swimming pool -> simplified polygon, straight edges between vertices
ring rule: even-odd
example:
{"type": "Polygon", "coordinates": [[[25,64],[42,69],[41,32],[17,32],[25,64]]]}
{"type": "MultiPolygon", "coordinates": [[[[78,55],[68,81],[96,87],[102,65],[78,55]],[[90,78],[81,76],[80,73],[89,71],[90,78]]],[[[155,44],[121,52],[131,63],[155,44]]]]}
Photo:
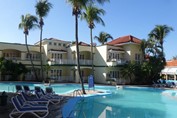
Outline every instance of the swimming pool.
{"type": "MultiPolygon", "coordinates": [[[[33,90],[35,86],[39,86],[44,89],[47,87],[49,87],[41,83],[23,82],[1,82],[0,85],[0,92],[4,91],[9,92],[16,92],[15,85],[27,85],[29,86],[31,90],[33,90]]],[[[55,92],[55,93],[62,94],[70,92],[76,89],[80,89],[80,87],[81,89],[80,84],[51,84],[50,87],[52,87],[55,92]]],[[[87,85],[86,86],[87,88],[87,85]]]]}
{"type": "MultiPolygon", "coordinates": [[[[167,90],[157,89],[145,87],[129,87],[117,88],[114,86],[96,86],[95,90],[101,90],[105,91],[105,90],[110,94],[101,94],[94,96],[87,96],[83,98],[84,97],[77,97],[68,101],[68,103],[64,106],[62,111],[64,115],[63,118],[67,117],[84,118],[84,116],[87,118],[176,118],[177,116],[176,109],[177,111],[177,92],[173,90],[167,90]],[[73,107],[70,106],[72,105],[73,107]]],[[[34,89],[35,86],[39,86],[43,88],[47,87],[43,84],[37,83],[30,83],[18,82],[8,83],[4,82],[6,83],[0,83],[0,92],[2,91],[15,92],[15,85],[27,85],[31,88],[29,89],[34,89]]],[[[76,89],[81,89],[81,88],[80,84],[52,84],[51,86],[54,90],[57,93],[61,94],[65,93],[70,92],[76,89]]],[[[86,90],[87,89],[88,85],[85,85],[86,90]]]]}
{"type": "MultiPolygon", "coordinates": [[[[118,89],[115,87],[104,87],[104,89],[108,90],[112,93],[111,94],[105,95],[99,95],[90,97],[86,97],[82,100],[79,100],[75,105],[69,114],[69,117],[80,118],[132,118],[176,118],[177,116],[177,98],[173,96],[167,96],[162,93],[169,93],[168,90],[164,90],[151,88],[143,87],[126,87],[122,89],[118,89]]],[[[175,93],[176,94],[177,92],[173,92],[173,94],[175,93]]],[[[63,116],[66,117],[68,116],[63,116]]]]}

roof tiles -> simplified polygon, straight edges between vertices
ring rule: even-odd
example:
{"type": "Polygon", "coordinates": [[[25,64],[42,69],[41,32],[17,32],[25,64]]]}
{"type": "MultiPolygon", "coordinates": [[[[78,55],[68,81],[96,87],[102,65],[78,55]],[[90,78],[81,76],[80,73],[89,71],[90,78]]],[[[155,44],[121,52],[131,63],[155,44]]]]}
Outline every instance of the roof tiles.
{"type": "Polygon", "coordinates": [[[109,42],[107,44],[113,45],[118,44],[131,42],[139,44],[141,43],[141,40],[131,35],[127,35],[127,36],[120,37],[109,42]]]}

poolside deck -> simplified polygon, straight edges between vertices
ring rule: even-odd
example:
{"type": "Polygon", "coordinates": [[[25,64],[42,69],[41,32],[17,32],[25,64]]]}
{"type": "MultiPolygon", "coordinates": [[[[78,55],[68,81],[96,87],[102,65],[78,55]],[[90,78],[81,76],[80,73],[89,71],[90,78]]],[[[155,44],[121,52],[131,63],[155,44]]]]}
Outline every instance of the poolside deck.
{"type": "MultiPolygon", "coordinates": [[[[62,118],[61,107],[62,109],[62,107],[67,101],[68,100],[72,97],[71,96],[63,95],[64,98],[60,105],[54,105],[50,104],[49,107],[49,115],[45,118],[62,118]]],[[[8,95],[8,101],[6,106],[0,106],[0,118],[9,118],[9,115],[10,113],[14,108],[13,104],[11,102],[11,97],[15,96],[17,94],[13,93],[7,93],[8,95]]],[[[32,118],[35,116],[30,114],[29,114],[25,114],[21,117],[24,118],[32,118]]]]}
{"type": "MultiPolygon", "coordinates": [[[[54,105],[50,104],[49,107],[49,115],[45,118],[62,118],[62,111],[61,113],[63,105],[65,105],[65,104],[69,99],[73,97],[73,93],[74,92],[62,95],[64,98],[60,105],[54,105]]],[[[0,106],[0,118],[9,118],[9,115],[10,113],[14,108],[13,104],[11,102],[11,97],[15,96],[17,94],[13,93],[7,93],[8,97],[8,101],[6,106],[0,106]]],[[[86,90],[86,93],[89,94],[95,94],[103,92],[101,91],[96,91],[90,90],[86,90]]],[[[35,116],[30,114],[25,114],[20,118],[32,118],[35,116]]],[[[82,94],[82,91],[79,92],[82,94]]]]}

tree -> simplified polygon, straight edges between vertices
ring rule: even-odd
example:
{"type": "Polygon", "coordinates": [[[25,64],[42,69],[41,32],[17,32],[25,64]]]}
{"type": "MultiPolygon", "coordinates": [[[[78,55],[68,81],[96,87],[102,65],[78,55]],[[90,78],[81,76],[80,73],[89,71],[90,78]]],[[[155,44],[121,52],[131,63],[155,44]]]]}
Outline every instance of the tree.
{"type": "Polygon", "coordinates": [[[163,46],[164,40],[168,34],[172,31],[173,31],[173,28],[166,25],[156,25],[156,26],[149,34],[149,38],[150,36],[151,40],[156,40],[159,44],[156,45],[156,46],[161,48],[161,57],[164,58],[164,47],[163,46]]]}
{"type": "Polygon", "coordinates": [[[34,28],[38,27],[38,24],[37,26],[38,21],[37,17],[34,16],[29,14],[24,15],[26,16],[22,15],[21,18],[21,23],[19,25],[19,29],[23,29],[24,32],[23,32],[25,35],[25,42],[28,54],[27,54],[30,58],[31,63],[33,71],[35,75],[35,78],[38,82],[38,77],[34,68],[34,66],[31,56],[28,46],[27,39],[28,33],[29,35],[29,30],[33,29],[34,28]]]}
{"type": "Polygon", "coordinates": [[[98,40],[98,43],[99,41],[102,45],[110,39],[113,39],[113,37],[109,34],[105,32],[101,32],[100,31],[99,36],[95,36],[94,39],[98,40]]]}
{"type": "Polygon", "coordinates": [[[0,60],[0,68],[1,76],[2,74],[4,79],[5,77],[5,75],[9,75],[11,78],[9,79],[13,80],[16,80],[19,75],[27,73],[27,70],[25,66],[21,63],[15,63],[11,60],[7,60],[3,57],[1,57],[0,60]]]}
{"type": "Polygon", "coordinates": [[[40,59],[41,73],[41,77],[43,80],[43,70],[42,55],[42,50],[41,52],[42,48],[41,50],[42,46],[42,38],[43,28],[44,24],[43,17],[46,17],[47,16],[49,12],[52,7],[52,4],[50,3],[46,0],[39,0],[36,5],[35,7],[36,9],[36,13],[38,16],[40,20],[39,22],[40,30],[40,59]]]}
{"type": "Polygon", "coordinates": [[[49,78],[48,75],[48,71],[50,70],[51,66],[48,64],[47,64],[44,66],[43,67],[45,72],[46,70],[47,78],[49,78]]]}
{"type": "Polygon", "coordinates": [[[81,8],[82,10],[83,6],[86,6],[88,0],[67,0],[67,2],[71,4],[73,11],[72,10],[72,15],[76,16],[75,17],[75,35],[76,47],[77,61],[77,67],[79,76],[81,83],[83,94],[86,94],[84,86],[83,79],[81,75],[80,65],[79,58],[79,53],[78,38],[78,17],[81,13],[81,8]]]}
{"type": "Polygon", "coordinates": [[[101,4],[102,4],[106,1],[110,1],[108,0],[67,0],[67,2],[71,5],[72,9],[72,15],[75,16],[75,33],[76,47],[77,63],[77,67],[79,75],[79,76],[81,83],[83,94],[86,94],[84,86],[83,79],[81,75],[81,72],[79,58],[79,53],[78,38],[78,18],[81,14],[81,10],[85,7],[86,7],[87,4],[92,2],[92,3],[96,1],[101,4]]]}
{"type": "Polygon", "coordinates": [[[121,70],[122,76],[126,78],[129,78],[130,82],[131,84],[132,82],[132,78],[133,78],[136,76],[134,75],[135,71],[135,64],[133,63],[129,63],[125,65],[124,65],[122,69],[121,70]]]}
{"type": "Polygon", "coordinates": [[[92,33],[93,28],[94,30],[95,24],[94,22],[99,23],[101,23],[103,25],[105,25],[104,22],[100,16],[100,15],[104,15],[105,11],[102,9],[96,8],[98,7],[91,5],[93,4],[89,4],[89,6],[85,7],[85,12],[82,14],[81,19],[87,20],[85,21],[87,22],[89,29],[90,27],[90,35],[91,47],[91,51],[92,67],[92,74],[94,77],[94,70],[93,59],[94,61],[93,52],[93,44],[92,33]]]}

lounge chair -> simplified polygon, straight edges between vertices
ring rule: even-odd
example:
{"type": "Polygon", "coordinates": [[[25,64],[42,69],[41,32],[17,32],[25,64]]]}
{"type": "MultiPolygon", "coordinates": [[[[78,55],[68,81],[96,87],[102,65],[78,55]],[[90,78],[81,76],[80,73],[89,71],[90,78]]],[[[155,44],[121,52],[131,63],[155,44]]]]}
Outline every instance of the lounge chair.
{"type": "Polygon", "coordinates": [[[33,106],[27,107],[28,106],[25,107],[21,106],[21,103],[20,105],[16,97],[12,97],[11,100],[14,106],[15,107],[9,115],[10,118],[13,118],[14,114],[16,117],[16,115],[20,115],[17,117],[20,118],[26,113],[30,113],[37,117],[38,118],[45,118],[48,114],[49,113],[48,108],[44,107],[31,107],[33,106]]]}
{"type": "Polygon", "coordinates": [[[39,104],[40,103],[49,104],[49,100],[43,99],[39,99],[34,96],[29,96],[23,92],[21,94],[24,101],[28,103],[34,103],[39,104]]]}
{"type": "Polygon", "coordinates": [[[16,90],[16,93],[21,93],[23,90],[21,85],[17,85],[15,86],[16,90]]]}
{"type": "Polygon", "coordinates": [[[42,99],[49,100],[50,103],[55,104],[59,104],[61,100],[61,98],[53,98],[49,96],[46,96],[44,95],[40,92],[35,91],[35,94],[38,99],[42,99]]]}
{"type": "Polygon", "coordinates": [[[30,90],[29,86],[25,85],[23,85],[24,91],[29,94],[34,94],[34,90],[30,90]]]}
{"type": "Polygon", "coordinates": [[[39,86],[35,86],[35,91],[37,92],[41,92],[41,87],[39,86]]]}
{"type": "Polygon", "coordinates": [[[45,93],[43,89],[41,87],[37,86],[35,86],[35,91],[39,93],[44,97],[49,98],[62,99],[64,97],[57,95],[59,94],[49,94],[45,93]]]}
{"type": "Polygon", "coordinates": [[[62,99],[64,97],[57,95],[59,94],[53,94],[55,93],[51,94],[49,92],[49,94],[43,91],[45,90],[41,89],[41,91],[42,95],[46,96],[47,98],[47,96],[51,98],[55,98],[62,99]]]}
{"type": "Polygon", "coordinates": [[[46,90],[46,94],[55,94],[55,93],[52,88],[53,87],[46,87],[45,92],[46,90]]]}
{"type": "Polygon", "coordinates": [[[48,104],[38,104],[30,102],[25,102],[25,101],[22,97],[21,95],[16,95],[18,96],[15,96],[21,106],[26,107],[44,107],[48,108],[48,104]]]}
{"type": "Polygon", "coordinates": [[[156,87],[161,87],[163,85],[158,82],[153,81],[153,86],[156,87]]]}

